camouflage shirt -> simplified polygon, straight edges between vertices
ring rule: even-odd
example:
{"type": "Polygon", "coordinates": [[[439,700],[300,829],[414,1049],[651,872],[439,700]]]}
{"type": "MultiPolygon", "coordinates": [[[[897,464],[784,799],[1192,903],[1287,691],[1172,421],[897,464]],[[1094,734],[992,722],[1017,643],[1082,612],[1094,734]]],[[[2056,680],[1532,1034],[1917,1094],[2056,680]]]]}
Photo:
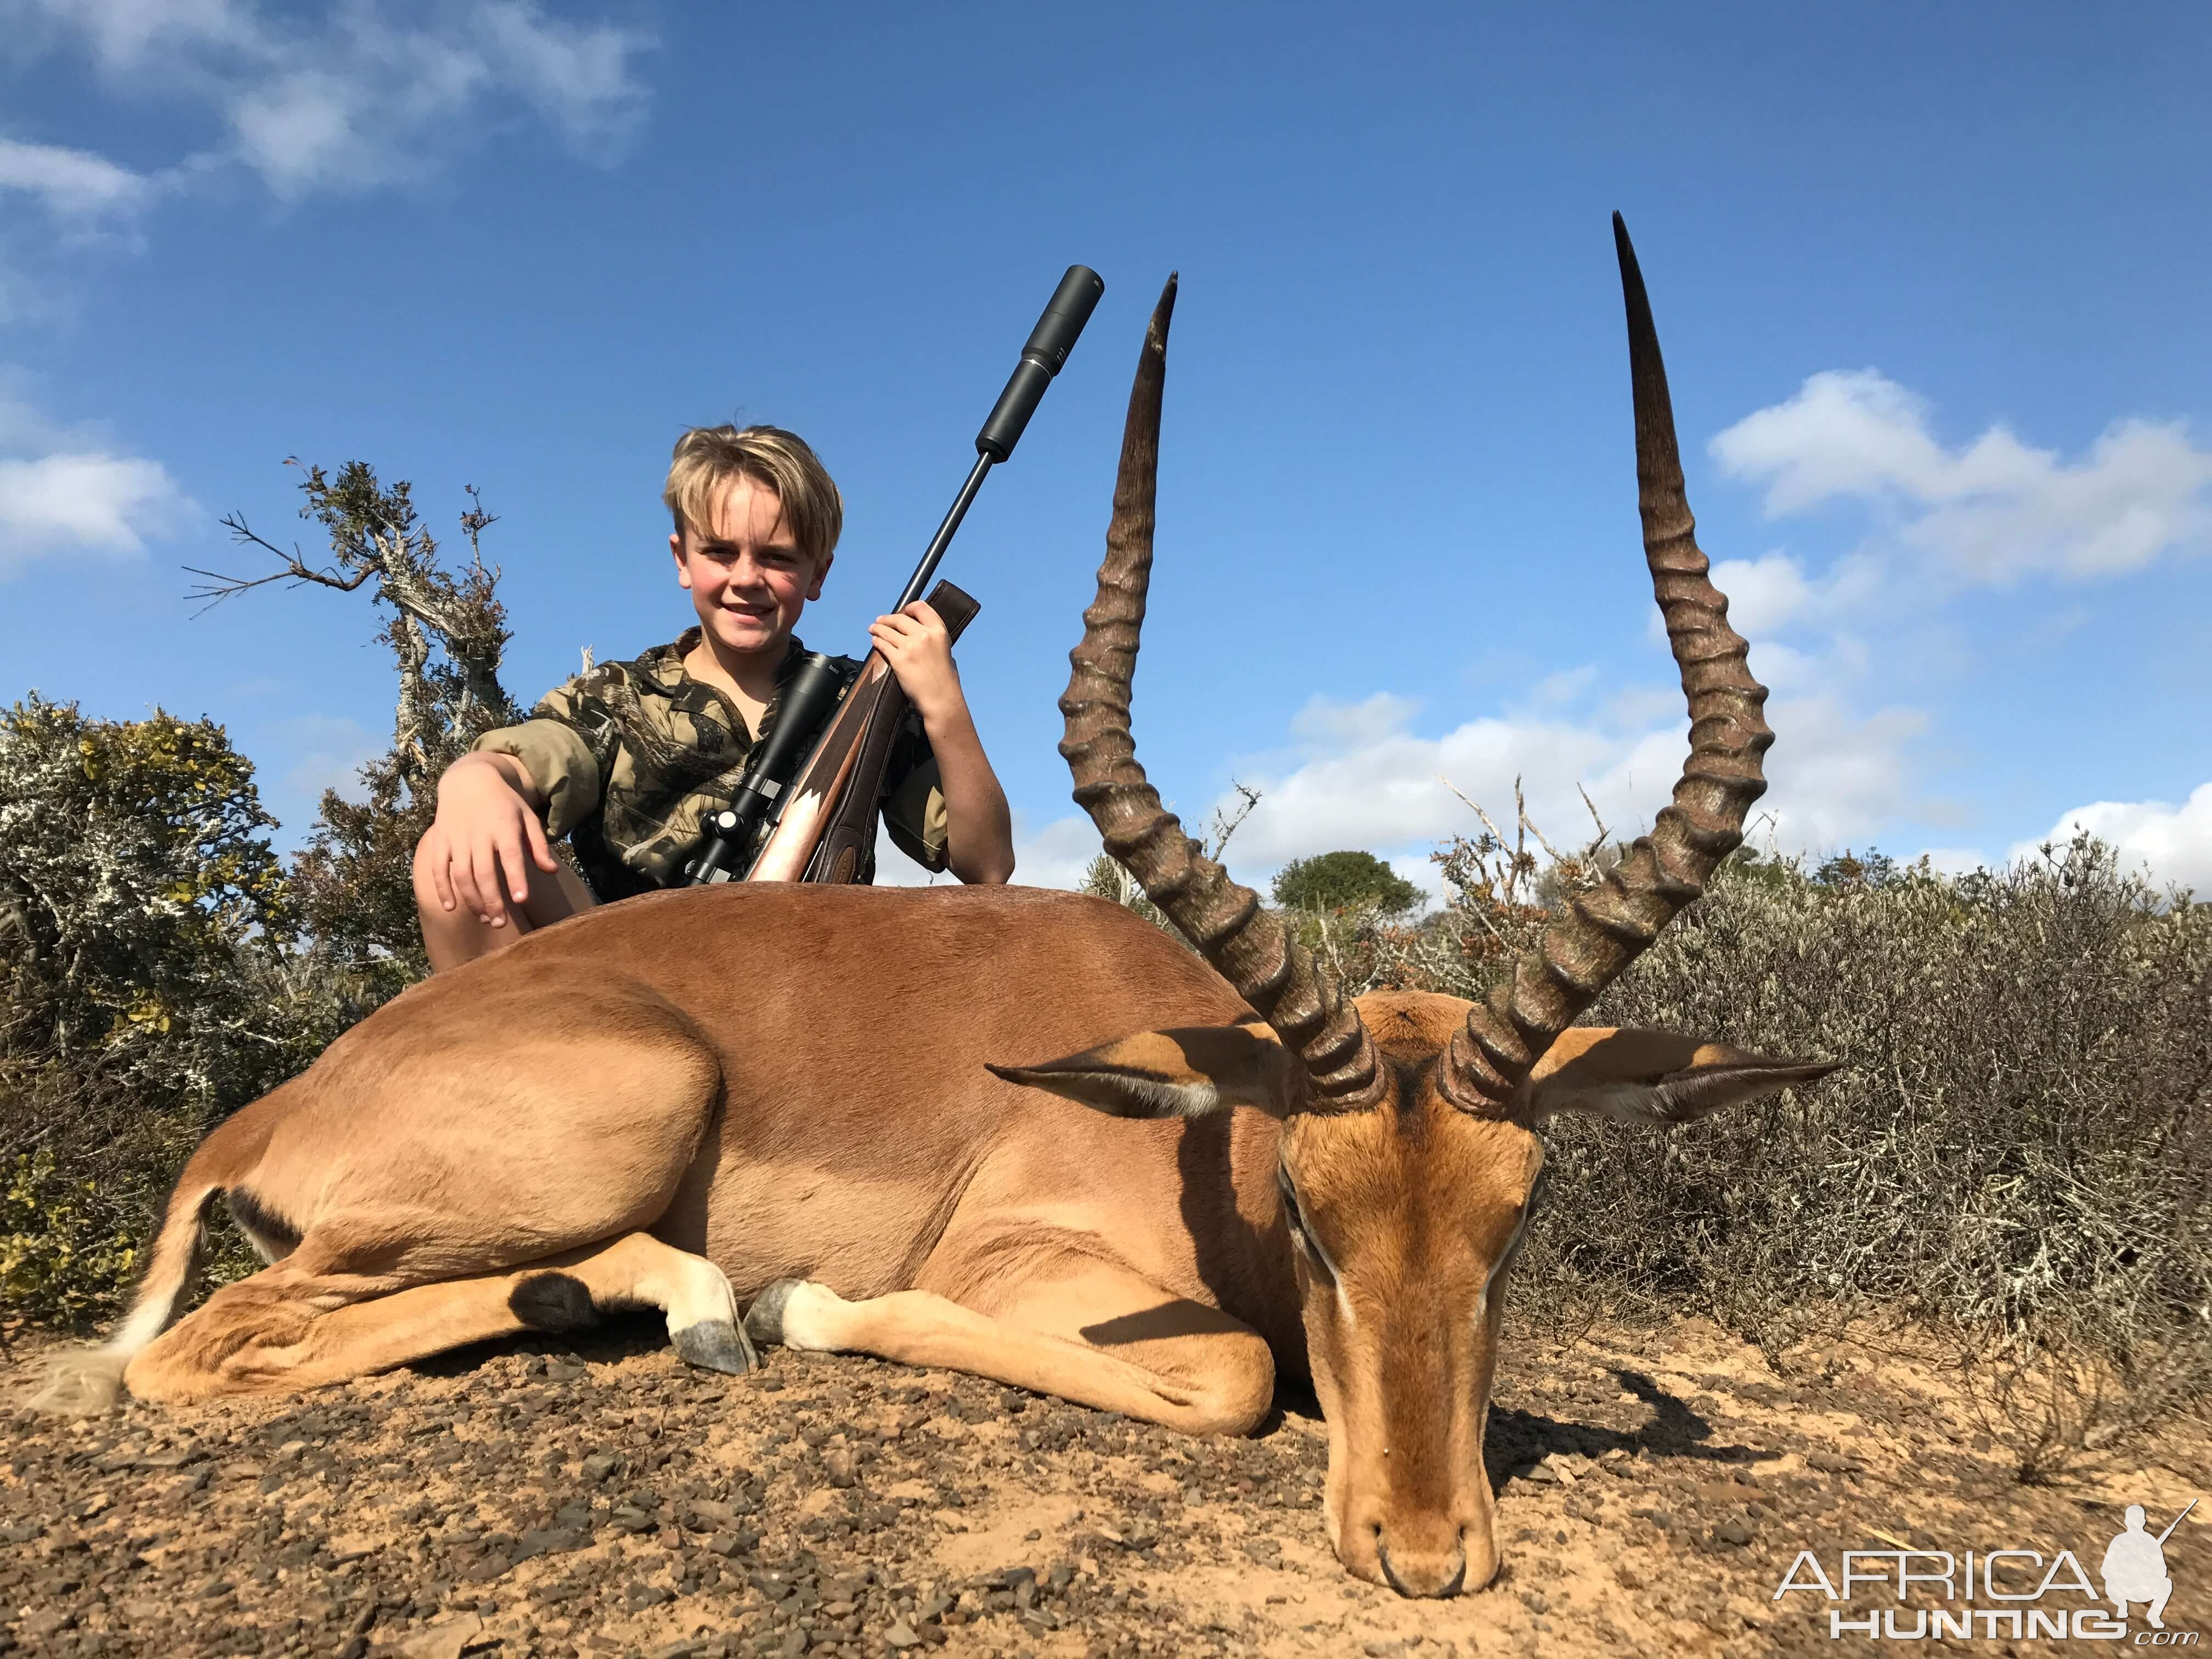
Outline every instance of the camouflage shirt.
{"type": "MultiPolygon", "coordinates": [[[[599,665],[548,693],[522,724],[485,733],[472,748],[517,757],[547,798],[546,828],[550,837],[568,836],[586,878],[602,902],[677,884],[702,841],[702,817],[727,806],[757,736],[724,692],[688,674],[682,659],[702,637],[696,626],[676,641],[629,661],[599,665]]],[[[912,711],[893,750],[883,807],[885,826],[900,849],[933,872],[947,867],[945,810],[935,763],[917,716],[912,711]]],[[[763,712],[763,728],[773,726],[782,683],[797,667],[805,648],[794,635],[779,677],[779,695],[763,712]]],[[[860,880],[872,877],[872,857],[863,865],[860,880]]],[[[858,664],[836,658],[849,676],[858,664]]]]}

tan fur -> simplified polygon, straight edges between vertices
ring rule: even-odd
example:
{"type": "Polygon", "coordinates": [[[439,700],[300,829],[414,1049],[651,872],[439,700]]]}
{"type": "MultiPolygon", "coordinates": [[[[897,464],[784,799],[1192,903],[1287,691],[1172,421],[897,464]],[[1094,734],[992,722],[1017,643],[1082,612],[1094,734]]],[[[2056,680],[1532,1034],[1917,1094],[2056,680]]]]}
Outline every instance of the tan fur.
{"type": "MultiPolygon", "coordinates": [[[[1331,1423],[1328,1510],[1337,1549],[1354,1571],[1425,1594],[1487,1582],[1496,1559],[1480,1449],[1503,1284],[1484,1294],[1542,1158],[1531,1127],[1455,1111],[1424,1081],[1468,1006],[1449,998],[1378,994],[1358,1006],[1399,1085],[1374,1112],[1305,1115],[1303,1075],[1236,994],[1195,957],[1120,908],[1071,894],[1012,888],[917,890],[740,884],[653,895],[580,917],[413,988],[339,1039],[309,1072],[244,1110],[202,1144],[172,1200],[146,1282],[118,1340],[64,1367],[43,1403],[79,1410],[106,1403],[118,1374],[138,1397],[177,1401],[314,1387],[532,1325],[532,1286],[563,1288],[580,1309],[639,1303],[666,1310],[672,1332],[709,1325],[775,1280],[807,1281],[786,1306],[789,1340],[961,1369],[1196,1432],[1248,1431],[1267,1411],[1277,1374],[1312,1376],[1331,1423]],[[203,1208],[226,1190],[299,1242],[283,1260],[217,1294],[162,1334],[186,1290],[203,1208]],[[1292,1245],[1276,1182],[1287,1166],[1344,1289],[1320,1283],[1292,1245]],[[1125,1117],[1133,1079],[1168,1091],[1192,1116],[1125,1117]]],[[[1531,1115],[1559,1103],[1698,1066],[1700,1045],[1662,1034],[1571,1033],[1532,1085],[1531,1115]]]]}

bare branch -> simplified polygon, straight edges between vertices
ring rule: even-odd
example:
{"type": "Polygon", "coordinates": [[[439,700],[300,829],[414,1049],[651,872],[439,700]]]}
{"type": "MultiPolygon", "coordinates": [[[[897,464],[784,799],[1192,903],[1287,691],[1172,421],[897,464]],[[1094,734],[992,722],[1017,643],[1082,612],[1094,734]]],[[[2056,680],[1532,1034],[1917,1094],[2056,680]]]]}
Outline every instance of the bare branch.
{"type": "Polygon", "coordinates": [[[1590,845],[1593,853],[1602,847],[1610,838],[1610,833],[1584,787],[1578,781],[1577,789],[1589,812],[1596,829],[1596,835],[1590,845]]]}
{"type": "Polygon", "coordinates": [[[289,554],[252,531],[241,514],[232,514],[219,520],[239,544],[260,547],[283,562],[283,568],[259,578],[240,578],[194,567],[184,567],[187,573],[208,579],[205,583],[189,591],[188,598],[206,601],[193,615],[201,616],[225,599],[270,582],[288,580],[295,585],[312,583],[349,592],[361,586],[374,571],[374,566],[366,567],[347,579],[327,568],[317,569],[307,565],[295,546],[289,554]]]}
{"type": "Polygon", "coordinates": [[[1205,855],[1218,863],[1229,840],[1257,805],[1261,797],[1259,791],[1232,779],[1231,787],[1243,799],[1241,806],[1232,817],[1218,808],[1213,817],[1209,847],[1205,855]]]}

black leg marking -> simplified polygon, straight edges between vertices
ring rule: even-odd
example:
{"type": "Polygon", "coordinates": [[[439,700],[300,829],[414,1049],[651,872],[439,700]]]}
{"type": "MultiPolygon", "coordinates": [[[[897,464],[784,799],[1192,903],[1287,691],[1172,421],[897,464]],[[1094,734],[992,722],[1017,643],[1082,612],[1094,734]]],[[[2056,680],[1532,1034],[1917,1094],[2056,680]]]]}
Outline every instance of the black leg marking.
{"type": "Polygon", "coordinates": [[[542,1333],[563,1334],[588,1328],[599,1323],[597,1312],[588,1290],[580,1280],[561,1272],[547,1271],[530,1275],[519,1282],[510,1294],[509,1308],[527,1328],[542,1333]]]}
{"type": "Polygon", "coordinates": [[[224,1194],[224,1202],[233,1219],[266,1260],[273,1262],[290,1255],[299,1245],[301,1233],[287,1220],[267,1206],[251,1190],[236,1187],[224,1194]]]}
{"type": "Polygon", "coordinates": [[[779,1345],[783,1342],[783,1311],[790,1296],[804,1280],[793,1278],[775,1280],[759,1291],[744,1315],[744,1330],[755,1340],[779,1345]]]}

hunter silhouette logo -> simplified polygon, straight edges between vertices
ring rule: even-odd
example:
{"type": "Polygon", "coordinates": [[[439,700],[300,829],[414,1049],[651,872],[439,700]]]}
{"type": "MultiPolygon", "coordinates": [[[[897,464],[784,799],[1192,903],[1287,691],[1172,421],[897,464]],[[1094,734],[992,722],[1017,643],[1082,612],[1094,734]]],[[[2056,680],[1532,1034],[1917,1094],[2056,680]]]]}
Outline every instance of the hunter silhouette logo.
{"type": "Polygon", "coordinates": [[[1938,1638],[2023,1639],[2046,1638],[2125,1643],[2136,1648],[2197,1647],[2202,1640],[2199,1632],[2168,1630],[2163,1616],[2175,1589],[2164,1547],[2199,1500],[2193,1498],[2158,1533],[2150,1532],[2144,1505],[2127,1506],[2124,1529],[2112,1538],[2102,1555],[1980,1543],[1962,1552],[1875,1533],[1889,1548],[1844,1550],[1832,1571],[1814,1550],[1800,1550],[1772,1593],[1776,1602],[1806,1593],[1825,1600],[1830,1639],[1856,1635],[1890,1641],[1922,1641],[1938,1638]],[[2143,1624],[2130,1633],[2130,1607],[2140,1608],[2143,1624]]]}
{"type": "Polygon", "coordinates": [[[2125,1529],[2113,1539],[2104,1554],[2100,1571],[2106,1599],[2112,1603],[2120,1620],[2127,1619],[2130,1602],[2147,1603],[2146,1620],[2153,1630],[2164,1630],[2162,1614],[2173,1588],[2164,1559],[2163,1545],[2198,1500],[2195,1498],[2155,1537],[2147,1532],[2145,1509],[2141,1505],[2130,1505],[2125,1511],[2125,1529]]]}

